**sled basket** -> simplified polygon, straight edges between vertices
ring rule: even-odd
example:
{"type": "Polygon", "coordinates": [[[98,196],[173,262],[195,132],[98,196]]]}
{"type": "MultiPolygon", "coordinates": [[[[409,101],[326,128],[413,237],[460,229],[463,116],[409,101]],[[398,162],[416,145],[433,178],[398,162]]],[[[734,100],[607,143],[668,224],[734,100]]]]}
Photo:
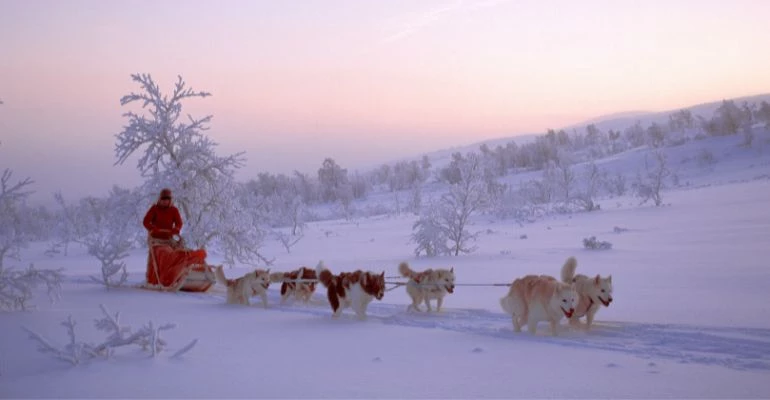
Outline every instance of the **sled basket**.
{"type": "Polygon", "coordinates": [[[213,267],[205,262],[206,253],[204,249],[189,249],[185,247],[182,239],[162,240],[148,237],[148,262],[145,286],[150,289],[165,291],[178,291],[205,292],[216,283],[213,267]]]}

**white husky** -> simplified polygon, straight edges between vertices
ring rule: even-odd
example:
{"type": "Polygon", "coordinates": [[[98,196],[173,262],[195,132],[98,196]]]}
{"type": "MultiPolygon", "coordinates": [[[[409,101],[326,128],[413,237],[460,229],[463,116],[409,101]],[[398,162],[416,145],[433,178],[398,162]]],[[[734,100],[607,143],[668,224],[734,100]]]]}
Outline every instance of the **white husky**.
{"type": "Polygon", "coordinates": [[[579,297],[579,301],[575,312],[570,318],[570,323],[574,325],[579,324],[579,318],[586,316],[586,329],[590,329],[596,313],[602,304],[607,308],[613,300],[612,276],[610,274],[606,279],[597,274],[595,278],[590,278],[582,274],[574,275],[577,267],[577,260],[573,257],[569,257],[566,261],[561,270],[561,276],[562,282],[574,285],[579,297]]]}
{"type": "Polygon", "coordinates": [[[237,304],[250,305],[250,297],[257,295],[261,297],[264,308],[268,308],[267,296],[267,292],[270,282],[270,274],[269,270],[258,269],[248,273],[241,277],[236,279],[226,279],[223,269],[221,265],[216,268],[215,273],[217,280],[227,288],[227,304],[237,304]]]}
{"type": "Polygon", "coordinates": [[[447,294],[452,294],[455,286],[455,276],[452,268],[448,269],[428,269],[419,273],[411,269],[406,262],[401,262],[398,268],[402,276],[409,278],[406,288],[407,292],[412,299],[412,303],[407,309],[412,310],[420,311],[419,304],[424,302],[429,312],[431,311],[430,300],[435,299],[437,302],[437,313],[441,310],[443,299],[447,294]]]}
{"type": "Polygon", "coordinates": [[[554,277],[543,275],[528,275],[514,281],[507,296],[500,299],[501,307],[507,314],[511,314],[515,332],[520,332],[522,325],[526,323],[530,333],[535,334],[538,321],[549,321],[553,336],[557,335],[557,329],[559,322],[563,316],[570,318],[574,312],[577,301],[577,294],[572,286],[558,281],[554,277]]]}

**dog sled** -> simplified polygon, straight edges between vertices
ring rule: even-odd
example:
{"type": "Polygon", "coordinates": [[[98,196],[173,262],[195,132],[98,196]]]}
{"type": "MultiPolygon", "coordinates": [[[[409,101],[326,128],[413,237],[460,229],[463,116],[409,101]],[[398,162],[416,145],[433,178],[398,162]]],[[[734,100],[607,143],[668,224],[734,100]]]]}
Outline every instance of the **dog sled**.
{"type": "Polygon", "coordinates": [[[207,254],[205,249],[190,249],[186,247],[182,238],[165,240],[148,237],[148,256],[145,288],[164,291],[206,292],[216,281],[213,266],[208,265],[205,260],[207,254]]]}

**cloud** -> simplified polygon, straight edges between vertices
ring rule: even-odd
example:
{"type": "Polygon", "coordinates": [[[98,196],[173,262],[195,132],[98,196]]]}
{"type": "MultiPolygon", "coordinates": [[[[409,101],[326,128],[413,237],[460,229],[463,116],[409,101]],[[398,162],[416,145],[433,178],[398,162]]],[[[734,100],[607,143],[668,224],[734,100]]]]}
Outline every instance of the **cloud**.
{"type": "Polygon", "coordinates": [[[459,11],[472,11],[495,6],[502,3],[512,1],[510,0],[488,0],[472,2],[468,4],[463,0],[456,0],[443,6],[430,10],[414,19],[404,24],[397,32],[386,37],[382,43],[392,43],[409,37],[422,30],[427,28],[441,19],[459,11]]]}
{"type": "Polygon", "coordinates": [[[404,39],[440,20],[444,16],[462,8],[463,0],[457,0],[449,4],[445,5],[441,7],[430,10],[413,20],[408,22],[397,32],[385,38],[383,42],[386,43],[390,43],[404,39]]]}

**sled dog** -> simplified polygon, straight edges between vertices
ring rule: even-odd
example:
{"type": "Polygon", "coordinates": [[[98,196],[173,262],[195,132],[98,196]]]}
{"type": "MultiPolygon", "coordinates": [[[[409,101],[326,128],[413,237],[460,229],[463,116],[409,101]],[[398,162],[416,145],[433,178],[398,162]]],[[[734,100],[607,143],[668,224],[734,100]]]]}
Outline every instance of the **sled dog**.
{"type": "Polygon", "coordinates": [[[569,257],[566,261],[561,270],[561,278],[563,283],[573,284],[578,295],[579,300],[575,312],[570,318],[570,323],[574,325],[579,324],[579,318],[586,316],[586,329],[590,329],[596,313],[602,304],[607,308],[613,300],[612,276],[610,275],[606,278],[602,278],[598,273],[594,279],[581,274],[575,275],[577,264],[575,257],[569,257]]]}
{"type": "Polygon", "coordinates": [[[561,282],[550,276],[544,275],[528,275],[514,280],[507,296],[500,299],[500,303],[503,310],[512,316],[513,325],[516,332],[520,332],[522,326],[526,323],[531,334],[535,334],[538,321],[548,321],[551,326],[551,332],[554,336],[558,335],[557,329],[562,316],[569,318],[574,314],[577,295],[572,286],[561,282]]]}
{"type": "Polygon", "coordinates": [[[315,290],[316,286],[316,282],[291,282],[297,280],[317,280],[316,272],[312,269],[304,266],[296,270],[288,272],[277,272],[270,274],[271,283],[281,283],[281,303],[285,303],[292,294],[296,299],[305,303],[309,302],[315,290]]]}
{"type": "Polygon", "coordinates": [[[342,272],[337,275],[332,274],[321,260],[316,267],[316,275],[323,286],[327,288],[327,293],[328,299],[333,311],[333,317],[338,317],[341,313],[343,309],[348,307],[352,308],[360,319],[365,319],[368,305],[374,298],[381,300],[384,295],[385,284],[384,277],[384,270],[381,274],[377,274],[367,271],[357,270],[353,272],[342,272]]]}
{"type": "Polygon", "coordinates": [[[401,275],[410,279],[405,287],[412,300],[412,304],[408,306],[407,310],[412,310],[421,311],[419,307],[420,303],[424,302],[429,312],[431,311],[430,299],[435,299],[437,303],[436,308],[437,313],[441,310],[443,299],[447,294],[452,294],[454,290],[455,275],[452,268],[448,269],[428,269],[418,273],[410,268],[407,262],[401,262],[398,268],[401,275]]]}
{"type": "Polygon", "coordinates": [[[270,275],[269,270],[258,269],[248,273],[241,277],[236,279],[227,279],[224,273],[222,265],[216,267],[215,273],[217,280],[227,288],[227,304],[237,304],[250,305],[250,297],[257,295],[260,296],[264,307],[267,308],[267,289],[270,283],[270,275]]]}

